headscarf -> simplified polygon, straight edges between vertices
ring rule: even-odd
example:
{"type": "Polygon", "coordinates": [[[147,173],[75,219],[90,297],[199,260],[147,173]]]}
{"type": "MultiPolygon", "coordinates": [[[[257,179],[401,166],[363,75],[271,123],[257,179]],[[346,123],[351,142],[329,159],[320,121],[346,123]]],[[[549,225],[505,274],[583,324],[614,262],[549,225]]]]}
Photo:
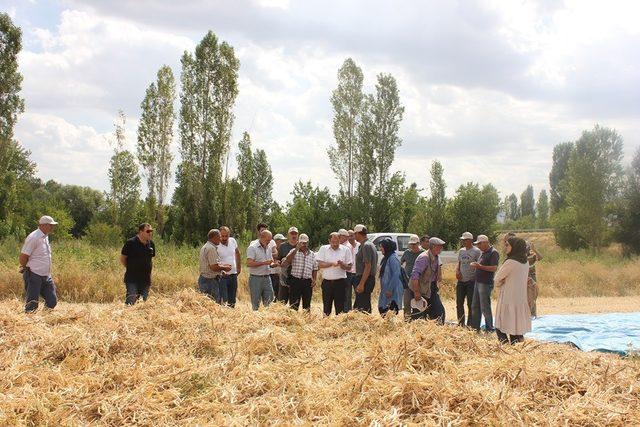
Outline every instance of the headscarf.
{"type": "Polygon", "coordinates": [[[380,242],[380,244],[384,249],[384,256],[381,262],[380,267],[380,277],[382,277],[388,260],[391,255],[395,255],[395,253],[397,246],[394,240],[389,239],[385,239],[380,242]]]}
{"type": "Polygon", "coordinates": [[[515,237],[510,237],[508,240],[509,245],[511,246],[511,252],[507,255],[507,259],[512,259],[520,263],[528,263],[527,252],[527,245],[525,240],[521,238],[515,237]]]}

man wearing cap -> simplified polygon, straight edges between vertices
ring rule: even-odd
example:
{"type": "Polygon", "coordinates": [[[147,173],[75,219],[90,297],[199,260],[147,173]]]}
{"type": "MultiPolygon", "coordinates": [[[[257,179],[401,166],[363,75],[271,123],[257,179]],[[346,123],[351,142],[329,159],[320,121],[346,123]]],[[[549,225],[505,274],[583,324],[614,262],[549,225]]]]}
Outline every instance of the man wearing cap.
{"type": "Polygon", "coordinates": [[[303,309],[308,312],[310,308],[313,287],[316,283],[318,266],[315,253],[308,248],[309,237],[305,234],[301,234],[296,247],[292,249],[282,263],[282,269],[290,267],[288,278],[290,286],[290,305],[293,310],[298,311],[301,298],[303,309]]]}
{"type": "Polygon", "coordinates": [[[348,230],[348,242],[351,248],[352,259],[353,261],[351,270],[347,273],[348,279],[347,288],[345,294],[345,308],[344,312],[347,313],[352,310],[353,304],[353,292],[354,288],[358,285],[356,273],[356,255],[359,249],[360,244],[355,238],[355,232],[352,230],[348,230]]]}
{"type": "Polygon", "coordinates": [[[351,269],[352,262],[350,250],[340,244],[340,238],[338,232],[332,232],[329,238],[329,244],[321,247],[317,255],[318,267],[323,270],[322,274],[323,280],[321,285],[324,315],[329,316],[334,305],[336,315],[342,313],[344,309],[345,286],[347,286],[346,276],[346,272],[351,269]]]}
{"type": "MultiPolygon", "coordinates": [[[[279,293],[279,289],[281,286],[281,265],[271,269],[271,279],[274,295],[274,299],[276,300],[279,293]]],[[[282,261],[279,255],[279,250],[284,242],[287,240],[281,233],[279,233],[273,236],[273,242],[275,242],[275,249],[274,260],[282,261]]]]}
{"type": "Polygon", "coordinates": [[[230,236],[230,228],[223,225],[220,229],[220,243],[216,247],[221,263],[232,266],[230,270],[220,278],[220,290],[221,302],[231,307],[235,307],[237,292],[237,278],[241,271],[241,257],[238,245],[236,239],[230,236]]]}
{"type": "Polygon", "coordinates": [[[355,288],[356,294],[353,309],[371,313],[371,295],[375,286],[375,278],[378,266],[378,259],[377,250],[374,244],[368,240],[367,229],[364,225],[359,224],[354,227],[355,237],[360,246],[356,255],[356,276],[354,280],[357,284],[355,288]]]}
{"type": "MultiPolygon", "coordinates": [[[[418,256],[424,252],[424,250],[419,244],[420,241],[417,235],[412,235],[409,239],[409,248],[403,252],[400,262],[404,267],[407,277],[411,278],[415,262],[418,256]]],[[[408,286],[404,291],[403,298],[403,307],[405,319],[409,319],[411,314],[411,300],[413,297],[413,290],[408,286]]]]}
{"type": "Polygon", "coordinates": [[[351,255],[352,263],[352,269],[346,272],[347,276],[347,286],[345,286],[345,300],[344,312],[347,312],[351,310],[351,306],[352,294],[353,289],[351,284],[353,280],[355,273],[351,273],[356,264],[352,261],[355,259],[355,249],[349,241],[349,233],[346,229],[342,228],[338,230],[338,232],[340,245],[342,245],[348,249],[351,255]]]}
{"type": "Polygon", "coordinates": [[[261,300],[265,307],[269,306],[274,298],[270,275],[271,269],[279,266],[279,262],[273,260],[274,252],[271,248],[272,234],[269,230],[263,229],[260,234],[258,240],[252,242],[247,249],[247,266],[249,269],[249,285],[251,301],[253,310],[258,310],[261,300]]]}
{"type": "Polygon", "coordinates": [[[144,302],[147,300],[149,291],[151,284],[152,259],[156,254],[154,243],[151,238],[154,230],[149,223],[141,223],[138,227],[138,234],[134,236],[126,241],[121,251],[120,260],[121,264],[125,267],[124,281],[126,289],[125,304],[133,305],[141,296],[144,302]]]}
{"type": "Polygon", "coordinates": [[[437,237],[433,237],[429,239],[429,249],[418,256],[415,262],[410,281],[411,287],[414,293],[414,300],[419,301],[424,298],[427,301],[428,309],[416,314],[412,314],[413,319],[426,317],[437,320],[439,324],[444,324],[445,320],[445,310],[438,293],[438,284],[442,279],[442,271],[439,256],[443,249],[445,242],[437,237]]]}
{"type": "Polygon", "coordinates": [[[224,264],[221,259],[219,254],[218,247],[221,246],[221,232],[217,229],[211,229],[208,233],[208,240],[202,247],[199,254],[199,272],[198,285],[199,291],[205,294],[218,303],[222,302],[222,293],[220,289],[221,285],[221,276],[232,270],[231,264],[224,264]]]}
{"type": "Polygon", "coordinates": [[[26,300],[25,309],[27,313],[35,311],[38,307],[39,296],[43,296],[46,308],[53,309],[57,304],[56,288],[51,275],[52,259],[52,254],[49,242],[48,235],[54,231],[55,227],[58,223],[50,216],[45,215],[40,218],[37,229],[30,233],[26,238],[19,257],[19,270],[22,274],[25,287],[26,300]]]}
{"type": "Polygon", "coordinates": [[[471,326],[471,310],[475,284],[476,270],[469,265],[473,262],[477,262],[483,252],[473,245],[473,235],[469,232],[464,232],[460,238],[462,246],[458,253],[458,264],[456,270],[456,277],[457,281],[456,290],[456,308],[459,326],[465,326],[465,308],[464,310],[465,298],[467,303],[467,326],[471,326]]]}
{"type": "Polygon", "coordinates": [[[482,252],[481,256],[477,262],[471,262],[469,266],[476,270],[475,287],[472,302],[471,312],[472,318],[471,327],[479,331],[480,330],[481,316],[484,315],[485,321],[486,331],[491,332],[494,330],[493,325],[493,320],[490,297],[494,284],[494,277],[499,261],[499,255],[498,251],[494,249],[486,235],[479,235],[475,243],[482,252]]]}
{"type": "MultiPolygon", "coordinates": [[[[281,263],[287,256],[298,244],[299,232],[296,226],[291,226],[288,230],[286,242],[281,244],[274,259],[279,260],[281,263]]],[[[284,304],[290,303],[290,285],[288,277],[291,269],[290,264],[288,268],[281,268],[280,275],[280,284],[278,293],[276,297],[278,301],[284,304]]]]}

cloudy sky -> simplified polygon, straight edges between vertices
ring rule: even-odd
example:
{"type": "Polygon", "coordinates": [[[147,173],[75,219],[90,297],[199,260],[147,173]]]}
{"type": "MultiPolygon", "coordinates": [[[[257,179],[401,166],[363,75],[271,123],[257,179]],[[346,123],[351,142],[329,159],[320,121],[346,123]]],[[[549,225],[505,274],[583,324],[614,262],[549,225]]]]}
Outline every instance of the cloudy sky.
{"type": "Polygon", "coordinates": [[[625,141],[626,163],[640,143],[640,1],[620,1],[338,1],[238,0],[222,1],[88,0],[84,1],[0,0],[0,10],[8,12],[23,31],[23,49],[20,60],[26,109],[16,129],[17,138],[32,152],[42,178],[106,189],[114,119],[119,108],[127,115],[128,140],[133,149],[141,100],[159,67],[167,63],[179,79],[181,53],[194,47],[209,29],[234,46],[241,63],[232,156],[243,131],[249,131],[255,146],[266,150],[275,173],[275,200],[286,202],[295,181],[302,179],[337,189],[325,152],[333,143],[330,95],[336,84],[336,72],[346,57],[352,57],[364,70],[366,91],[373,91],[377,73],[390,72],[396,77],[406,114],[401,126],[402,143],[392,169],[404,171],[408,179],[427,188],[429,164],[436,158],[443,162],[449,195],[464,182],[493,183],[503,195],[520,192],[531,182],[537,191],[547,187],[552,149],[556,143],[574,139],[597,123],[617,129],[625,141]]]}

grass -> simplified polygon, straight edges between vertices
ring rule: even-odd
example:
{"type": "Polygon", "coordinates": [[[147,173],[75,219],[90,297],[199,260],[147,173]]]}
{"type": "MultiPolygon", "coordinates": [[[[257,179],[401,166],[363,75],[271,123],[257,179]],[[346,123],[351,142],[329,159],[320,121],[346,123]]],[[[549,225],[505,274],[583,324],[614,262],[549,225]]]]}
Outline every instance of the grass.
{"type": "Polygon", "coordinates": [[[494,336],[486,337],[458,328],[421,321],[406,324],[398,317],[383,318],[355,313],[325,319],[319,313],[299,314],[279,305],[253,313],[245,302],[234,310],[217,305],[192,290],[182,290],[171,298],[159,297],[154,302],[125,308],[121,303],[97,304],[74,304],[63,302],[53,311],[41,311],[28,316],[21,313],[21,302],[14,299],[0,301],[0,425],[9,425],[257,425],[391,425],[408,424],[439,425],[632,425],[640,418],[640,359],[595,353],[583,353],[567,346],[529,341],[512,347],[499,345],[494,336]]]}
{"type": "MultiPolygon", "coordinates": [[[[556,246],[550,233],[536,233],[522,236],[535,243],[544,258],[537,267],[541,297],[552,297],[627,296],[640,295],[640,258],[623,258],[618,248],[609,248],[596,255],[587,251],[573,252],[563,251],[556,246]]],[[[124,300],[123,268],[118,261],[120,248],[100,248],[80,240],[66,240],[52,243],[54,258],[54,277],[61,300],[75,302],[110,302],[124,300]]],[[[151,288],[156,293],[168,295],[183,289],[196,287],[199,248],[180,246],[158,242],[151,288]]],[[[23,285],[21,276],[17,271],[17,259],[20,249],[19,242],[7,240],[0,242],[0,298],[22,297],[23,285]]],[[[453,264],[444,267],[444,282],[440,292],[445,300],[455,298],[455,277],[453,264]]],[[[246,268],[239,279],[239,299],[248,299],[246,268]]],[[[320,301],[320,291],[313,294],[316,302],[320,301]]]]}

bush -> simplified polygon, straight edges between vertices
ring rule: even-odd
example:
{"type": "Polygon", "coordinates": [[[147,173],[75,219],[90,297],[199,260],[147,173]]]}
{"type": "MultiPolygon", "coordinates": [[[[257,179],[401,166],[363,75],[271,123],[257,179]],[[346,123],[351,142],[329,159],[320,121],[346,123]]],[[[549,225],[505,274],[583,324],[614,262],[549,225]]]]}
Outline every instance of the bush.
{"type": "Polygon", "coordinates": [[[576,216],[573,208],[567,208],[558,212],[551,217],[551,223],[553,227],[556,242],[561,248],[575,251],[576,250],[585,248],[588,246],[585,240],[579,234],[576,227],[576,216]]]}
{"type": "Polygon", "coordinates": [[[121,231],[119,227],[102,222],[94,222],[89,225],[84,239],[86,239],[91,243],[98,246],[107,247],[112,247],[117,246],[123,243],[123,240],[121,235],[121,231]]]}

